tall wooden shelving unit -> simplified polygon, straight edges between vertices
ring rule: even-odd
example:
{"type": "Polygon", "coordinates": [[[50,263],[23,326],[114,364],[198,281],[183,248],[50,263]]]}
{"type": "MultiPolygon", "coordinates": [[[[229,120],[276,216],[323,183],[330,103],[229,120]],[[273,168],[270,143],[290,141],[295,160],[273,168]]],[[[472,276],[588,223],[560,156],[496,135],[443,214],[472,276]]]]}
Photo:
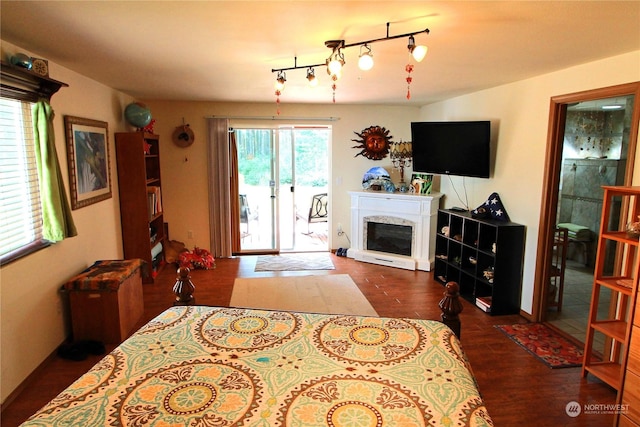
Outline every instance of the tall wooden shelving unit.
{"type": "Polygon", "coordinates": [[[154,248],[159,248],[158,244],[163,244],[166,237],[161,202],[161,183],[159,145],[159,135],[143,132],[115,133],[121,217],[124,258],[129,259],[139,258],[147,262],[150,273],[149,277],[144,279],[144,283],[153,283],[155,274],[160,267],[163,256],[162,252],[152,255],[154,248]],[[149,194],[149,189],[154,189],[159,197],[156,204],[152,203],[149,194]]]}
{"type": "Polygon", "coordinates": [[[640,277],[640,263],[639,238],[628,235],[625,230],[627,222],[636,222],[640,213],[640,187],[626,187],[604,186],[604,197],[600,231],[597,243],[597,251],[593,290],[586,337],[582,374],[585,376],[589,373],[597,377],[618,391],[618,403],[623,402],[624,396],[625,384],[632,374],[640,379],[640,360],[633,361],[628,355],[638,352],[640,342],[640,327],[632,325],[636,308],[638,285],[640,277]],[[594,348],[596,334],[604,335],[603,348],[594,348]],[[601,299],[606,298],[606,293],[610,293],[610,300],[605,310],[599,310],[601,299]],[[607,265],[606,258],[614,259],[613,267],[607,265]],[[618,221],[619,212],[628,213],[618,221]]]}

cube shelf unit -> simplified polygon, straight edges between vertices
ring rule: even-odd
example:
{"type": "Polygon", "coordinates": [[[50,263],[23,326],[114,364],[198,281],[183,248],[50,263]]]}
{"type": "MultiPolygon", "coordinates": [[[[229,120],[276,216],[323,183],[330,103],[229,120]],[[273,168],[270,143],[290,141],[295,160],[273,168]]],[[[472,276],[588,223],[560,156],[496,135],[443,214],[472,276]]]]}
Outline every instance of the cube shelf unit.
{"type": "Polygon", "coordinates": [[[626,426],[640,426],[640,409],[637,404],[640,394],[640,315],[637,296],[640,277],[640,262],[639,237],[627,233],[624,228],[628,222],[636,222],[640,213],[640,187],[628,187],[604,186],[604,196],[594,275],[594,282],[584,351],[583,376],[590,374],[600,379],[618,391],[617,403],[625,406],[629,409],[617,414],[615,425],[626,426]],[[604,339],[596,340],[602,344],[596,345],[595,334],[601,335],[604,339]],[[613,265],[608,261],[613,259],[613,265]]]}
{"type": "Polygon", "coordinates": [[[461,296],[492,315],[518,314],[520,309],[524,247],[525,226],[516,223],[494,220],[474,219],[470,213],[442,209],[438,211],[434,278],[443,284],[452,281],[459,283],[461,296]],[[477,299],[491,302],[483,307],[477,299]],[[493,278],[487,277],[490,273],[484,273],[492,269],[493,278]]]}
{"type": "Polygon", "coordinates": [[[155,275],[163,263],[163,250],[160,245],[164,245],[165,235],[165,228],[161,203],[161,184],[159,142],[159,135],[143,132],[115,133],[121,217],[123,247],[125,259],[139,258],[147,262],[151,274],[144,279],[144,283],[153,283],[155,275]]]}

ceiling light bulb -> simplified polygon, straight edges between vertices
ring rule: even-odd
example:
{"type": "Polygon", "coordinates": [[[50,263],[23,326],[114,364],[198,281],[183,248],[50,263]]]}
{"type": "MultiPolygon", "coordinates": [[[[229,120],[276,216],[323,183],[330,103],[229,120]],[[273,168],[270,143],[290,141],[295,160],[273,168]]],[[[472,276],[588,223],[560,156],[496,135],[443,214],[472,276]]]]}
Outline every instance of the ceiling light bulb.
{"type": "Polygon", "coordinates": [[[366,44],[361,47],[361,52],[359,58],[358,65],[361,70],[365,71],[369,70],[373,67],[374,63],[370,47],[366,44]],[[362,53],[363,48],[368,50],[362,53]]]}
{"type": "Polygon", "coordinates": [[[364,71],[370,70],[373,66],[374,63],[371,55],[367,53],[366,53],[361,56],[360,57],[358,63],[359,68],[364,71]]]}
{"type": "Polygon", "coordinates": [[[427,53],[428,48],[426,46],[422,45],[417,45],[413,50],[412,55],[417,62],[421,62],[423,60],[427,53]]]}
{"type": "Polygon", "coordinates": [[[329,72],[333,75],[337,75],[340,74],[342,67],[342,63],[339,59],[335,58],[329,62],[328,67],[329,72]]]}

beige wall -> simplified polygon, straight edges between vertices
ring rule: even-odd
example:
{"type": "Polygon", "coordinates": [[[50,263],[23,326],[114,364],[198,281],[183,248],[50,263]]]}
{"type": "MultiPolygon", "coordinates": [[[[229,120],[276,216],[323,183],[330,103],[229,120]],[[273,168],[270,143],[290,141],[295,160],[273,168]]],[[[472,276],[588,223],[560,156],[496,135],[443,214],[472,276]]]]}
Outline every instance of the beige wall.
{"type": "MultiPolygon", "coordinates": [[[[410,140],[410,121],[422,120],[490,119],[498,123],[498,149],[494,175],[490,180],[466,179],[470,207],[478,206],[493,190],[499,192],[513,220],[527,225],[523,310],[530,311],[532,294],[549,102],[551,96],[640,80],[640,51],[607,59],[419,108],[404,106],[315,105],[290,105],[283,99],[281,116],[338,117],[336,122],[320,122],[332,126],[331,167],[331,249],[348,245],[346,239],[335,234],[339,222],[351,237],[348,190],[359,190],[363,173],[372,166],[391,167],[388,159],[377,162],[354,156],[359,150],[353,149],[355,134],[368,126],[379,125],[389,129],[395,140],[410,140]]],[[[66,331],[64,311],[57,290],[66,280],[97,260],[122,257],[113,132],[131,130],[122,120],[122,109],[133,99],[121,93],[50,62],[51,77],[70,84],[53,97],[52,105],[56,113],[55,137],[65,182],[68,189],[63,115],[71,115],[109,122],[110,149],[113,198],[72,212],[80,234],[0,269],[1,326],[1,397],[2,401],[64,340],[66,331]]],[[[169,223],[171,238],[184,241],[189,246],[209,247],[205,116],[216,115],[249,116],[275,116],[275,104],[251,104],[148,101],[156,121],[156,131],[161,137],[162,172],[166,218],[169,223]],[[177,148],[169,141],[174,128],[182,123],[183,117],[196,133],[196,143],[187,149],[177,148]],[[194,230],[193,239],[187,239],[187,230],[194,230]]],[[[460,205],[446,178],[439,187],[447,195],[445,206],[460,205]]],[[[2,42],[2,57],[21,50],[2,42]]],[[[253,124],[285,124],[281,120],[253,124]]],[[[399,176],[394,172],[391,177],[397,181],[399,176]]],[[[457,189],[461,184],[453,178],[457,189]]]]}
{"type": "MultiPolygon", "coordinates": [[[[169,224],[170,239],[183,241],[190,249],[194,246],[210,248],[209,236],[206,149],[207,132],[205,116],[272,117],[276,115],[276,104],[215,103],[199,102],[168,102],[146,101],[157,121],[154,130],[161,138],[161,160],[165,219],[169,224]],[[171,142],[171,136],[176,126],[181,125],[183,117],[195,133],[195,143],[187,148],[178,147],[171,142]],[[188,230],[193,230],[193,239],[188,238],[188,230]]],[[[291,105],[283,103],[281,107],[281,117],[336,117],[336,121],[318,121],[314,123],[332,126],[330,197],[331,214],[330,229],[330,248],[349,247],[345,237],[338,237],[336,231],[339,222],[350,237],[350,200],[348,191],[361,189],[362,177],[370,167],[379,166],[387,168],[395,181],[399,181],[399,173],[392,171],[389,159],[374,161],[361,156],[353,157],[361,151],[350,147],[357,144],[350,140],[358,138],[355,134],[372,125],[382,126],[389,130],[394,140],[410,140],[410,123],[418,118],[419,108],[406,106],[313,105],[307,104],[291,105]]],[[[300,121],[290,122],[283,120],[236,120],[231,120],[231,126],[252,125],[263,127],[305,123],[300,121]]]]}
{"type": "MultiPolygon", "coordinates": [[[[73,216],[79,235],[63,241],[5,266],[0,269],[1,327],[1,402],[48,356],[62,343],[66,335],[66,314],[58,290],[65,281],[100,259],[117,259],[122,257],[122,251],[113,132],[127,130],[121,118],[123,109],[132,98],[50,62],[50,77],[70,85],[53,96],[51,104],[55,113],[54,126],[56,146],[66,188],[69,189],[68,180],[64,124],[64,115],[75,116],[108,122],[109,132],[110,169],[111,173],[113,198],[73,211],[73,216]]],[[[2,57],[5,62],[12,53],[26,52],[2,41],[2,57]]]]}
{"type": "MultiPolygon", "coordinates": [[[[492,129],[497,137],[497,152],[494,171],[490,179],[465,178],[470,209],[482,204],[492,192],[498,192],[512,221],[526,225],[526,240],[522,303],[521,308],[528,313],[532,312],[533,291],[546,146],[550,97],[632,82],[640,80],[640,51],[631,53],[574,67],[553,73],[479,92],[423,107],[420,116],[421,120],[461,120],[490,119],[493,123],[492,129]]],[[[452,177],[453,187],[448,179],[442,179],[441,191],[446,194],[445,203],[446,208],[460,204],[455,196],[453,185],[460,192],[464,192],[462,178],[452,177]]],[[[635,176],[640,176],[640,168],[636,167],[635,176]]]]}

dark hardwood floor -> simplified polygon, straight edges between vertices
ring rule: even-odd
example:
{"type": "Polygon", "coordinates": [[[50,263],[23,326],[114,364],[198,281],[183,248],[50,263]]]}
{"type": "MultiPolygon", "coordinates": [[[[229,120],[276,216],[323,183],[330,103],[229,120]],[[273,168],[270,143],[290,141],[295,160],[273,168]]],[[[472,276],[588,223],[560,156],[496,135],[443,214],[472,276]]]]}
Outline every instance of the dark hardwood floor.
{"type": "MultiPolygon", "coordinates": [[[[493,327],[498,324],[526,323],[525,319],[517,315],[490,317],[464,300],[461,341],[475,374],[483,398],[496,426],[611,426],[614,416],[605,414],[582,414],[575,418],[568,417],[565,410],[567,403],[574,401],[583,406],[587,404],[615,404],[616,391],[593,377],[581,378],[581,368],[550,369],[493,327]]],[[[256,256],[217,260],[217,268],[209,271],[199,270],[192,272],[192,280],[196,287],[194,295],[199,305],[225,306],[230,302],[234,278],[348,273],[381,316],[431,319],[438,320],[440,315],[438,304],[444,289],[442,285],[432,279],[433,273],[398,269],[357,262],[351,259],[332,256],[336,269],[331,271],[297,272],[254,272],[256,256]]],[[[54,357],[43,366],[21,392],[2,412],[2,426],[16,426],[25,420],[99,360],[98,355],[81,362],[73,362],[54,357]]],[[[159,275],[155,285],[144,285],[145,314],[140,326],[171,306],[175,297],[171,290],[176,278],[175,268],[168,266],[159,275]]]]}

